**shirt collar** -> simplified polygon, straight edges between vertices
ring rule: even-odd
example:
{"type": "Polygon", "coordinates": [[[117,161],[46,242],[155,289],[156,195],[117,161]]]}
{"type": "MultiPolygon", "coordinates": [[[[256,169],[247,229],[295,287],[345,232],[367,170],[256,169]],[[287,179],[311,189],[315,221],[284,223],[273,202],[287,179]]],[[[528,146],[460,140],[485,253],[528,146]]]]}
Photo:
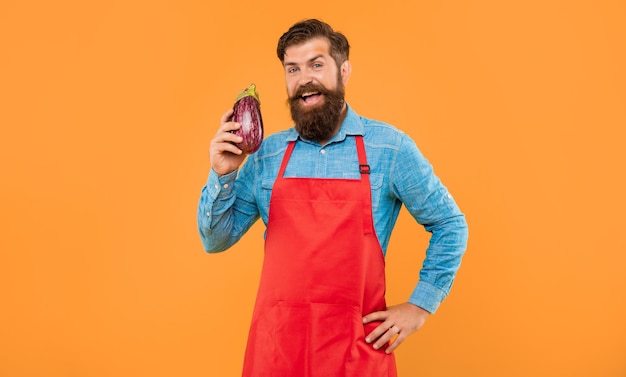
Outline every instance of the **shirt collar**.
{"type": "MultiPolygon", "coordinates": [[[[346,103],[347,111],[346,115],[338,132],[331,138],[327,144],[335,142],[340,142],[345,140],[346,136],[351,135],[364,135],[364,128],[359,115],[352,109],[348,103],[346,103]]],[[[302,141],[294,127],[292,127],[288,132],[286,139],[287,143],[288,142],[294,141],[300,138],[302,141]]]]}

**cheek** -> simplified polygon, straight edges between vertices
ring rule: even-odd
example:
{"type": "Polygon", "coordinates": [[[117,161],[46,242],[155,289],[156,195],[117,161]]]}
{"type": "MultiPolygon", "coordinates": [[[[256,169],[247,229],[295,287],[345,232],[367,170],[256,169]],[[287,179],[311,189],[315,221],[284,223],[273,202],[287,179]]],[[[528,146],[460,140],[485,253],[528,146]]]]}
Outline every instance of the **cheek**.
{"type": "Polygon", "coordinates": [[[286,88],[288,96],[291,97],[296,92],[297,84],[296,82],[287,78],[286,81],[286,88]]]}
{"type": "Polygon", "coordinates": [[[339,72],[328,72],[328,73],[318,79],[318,81],[324,85],[327,89],[332,90],[336,89],[338,76],[340,80],[341,78],[338,73],[339,72]]]}

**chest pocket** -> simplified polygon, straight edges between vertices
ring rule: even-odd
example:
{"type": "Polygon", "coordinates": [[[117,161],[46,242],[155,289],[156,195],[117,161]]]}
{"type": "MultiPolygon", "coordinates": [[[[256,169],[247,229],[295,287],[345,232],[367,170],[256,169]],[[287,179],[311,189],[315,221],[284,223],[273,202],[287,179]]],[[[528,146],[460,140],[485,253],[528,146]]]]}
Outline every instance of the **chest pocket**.
{"type": "Polygon", "coordinates": [[[261,185],[263,189],[268,191],[268,193],[271,192],[275,179],[266,178],[262,180],[261,185]]]}
{"type": "Polygon", "coordinates": [[[261,197],[258,202],[263,204],[259,208],[262,218],[267,219],[269,214],[269,209],[271,194],[274,182],[274,179],[266,178],[261,181],[261,189],[259,194],[261,197]]]}
{"type": "Polygon", "coordinates": [[[383,184],[383,174],[370,174],[370,183],[372,190],[372,206],[374,210],[379,206],[381,199],[384,195],[383,184]]]}

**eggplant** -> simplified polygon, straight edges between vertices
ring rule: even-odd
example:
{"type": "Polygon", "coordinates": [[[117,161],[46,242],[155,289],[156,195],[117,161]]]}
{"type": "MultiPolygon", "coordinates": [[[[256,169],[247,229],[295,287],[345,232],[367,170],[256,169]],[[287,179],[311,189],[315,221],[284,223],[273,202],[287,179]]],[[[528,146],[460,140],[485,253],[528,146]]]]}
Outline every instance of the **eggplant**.
{"type": "Polygon", "coordinates": [[[234,112],[230,120],[241,124],[240,130],[230,131],[243,138],[243,142],[234,144],[246,154],[251,154],[259,149],[263,140],[264,131],[260,107],[260,100],[254,83],[240,92],[235,101],[233,108],[234,112]]]}

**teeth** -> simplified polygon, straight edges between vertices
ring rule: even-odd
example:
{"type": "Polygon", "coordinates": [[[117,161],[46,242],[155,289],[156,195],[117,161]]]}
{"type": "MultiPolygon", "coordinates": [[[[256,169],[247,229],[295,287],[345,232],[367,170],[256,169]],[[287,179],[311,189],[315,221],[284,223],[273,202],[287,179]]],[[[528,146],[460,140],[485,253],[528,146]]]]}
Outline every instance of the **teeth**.
{"type": "Polygon", "coordinates": [[[301,96],[304,97],[305,97],[313,95],[318,94],[318,92],[309,92],[305,93],[301,96]]]}

